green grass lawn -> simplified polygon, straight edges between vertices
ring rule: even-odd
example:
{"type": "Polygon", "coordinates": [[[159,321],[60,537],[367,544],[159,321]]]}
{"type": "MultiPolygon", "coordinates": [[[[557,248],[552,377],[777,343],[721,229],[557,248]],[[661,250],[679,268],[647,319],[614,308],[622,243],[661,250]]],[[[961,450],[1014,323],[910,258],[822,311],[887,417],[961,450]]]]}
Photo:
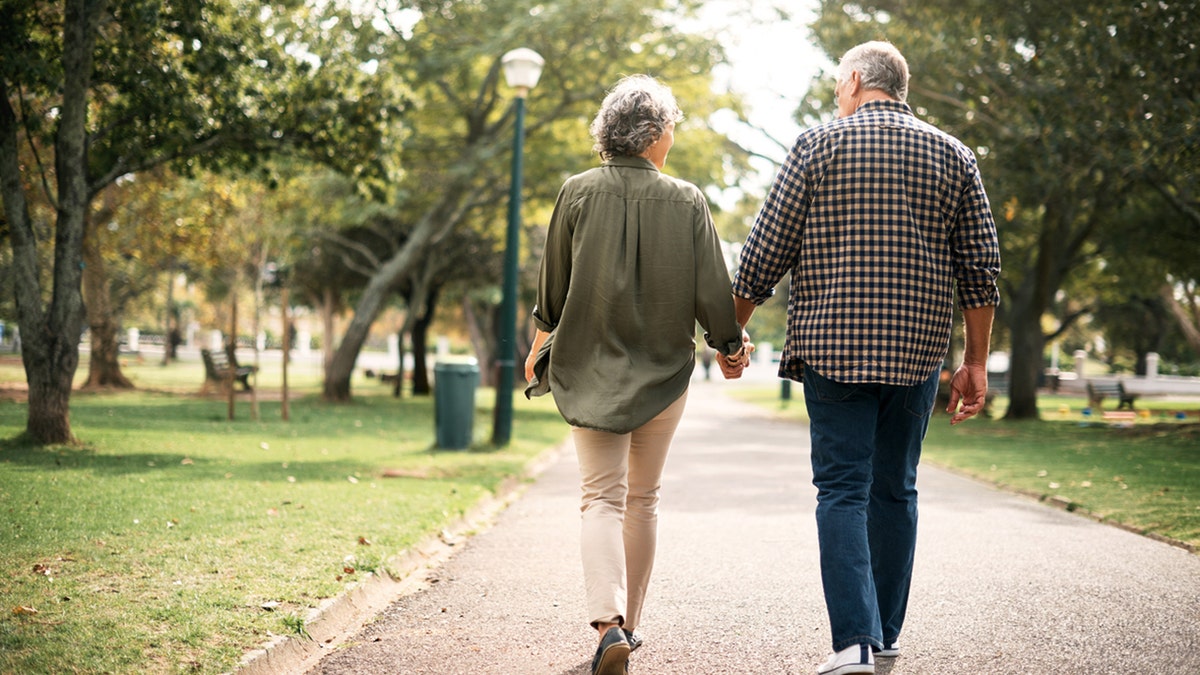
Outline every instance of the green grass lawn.
{"type": "MultiPolygon", "coordinates": [[[[924,460],[1020,493],[1066,505],[1068,509],[1084,511],[1101,519],[1197,547],[1200,543],[1200,401],[1138,401],[1143,411],[1133,422],[1111,423],[1083,413],[1086,400],[1064,396],[1040,397],[1041,421],[1010,422],[999,419],[976,418],[951,428],[946,415],[936,413],[922,452],[924,460]]],[[[793,419],[806,421],[803,399],[793,390],[794,399],[784,404],[778,388],[751,388],[732,391],[733,395],[793,419]]],[[[998,418],[1006,408],[1007,401],[999,397],[994,406],[998,418]]]]}
{"type": "MultiPolygon", "coordinates": [[[[516,394],[513,443],[500,451],[489,446],[493,394],[479,389],[474,422],[475,445],[468,451],[434,450],[433,402],[427,397],[394,399],[371,381],[356,383],[354,403],[328,406],[312,394],[316,382],[300,380],[303,398],[291,401],[291,422],[281,422],[278,395],[263,388],[259,421],[250,420],[247,394],[238,394],[236,420],[226,421],[226,400],[192,395],[204,376],[198,364],[130,365],[127,373],[148,392],[73,394],[70,420],[81,447],[33,447],[15,440],[25,426],[26,406],[9,394],[0,403],[0,673],[220,673],[233,669],[246,651],[260,647],[271,635],[296,632],[311,608],[341,592],[425,538],[440,532],[511,478],[523,475],[532,459],[564,440],[568,431],[548,397],[531,402],[516,394]]],[[[0,383],[14,383],[13,363],[0,364],[0,383]]]]}

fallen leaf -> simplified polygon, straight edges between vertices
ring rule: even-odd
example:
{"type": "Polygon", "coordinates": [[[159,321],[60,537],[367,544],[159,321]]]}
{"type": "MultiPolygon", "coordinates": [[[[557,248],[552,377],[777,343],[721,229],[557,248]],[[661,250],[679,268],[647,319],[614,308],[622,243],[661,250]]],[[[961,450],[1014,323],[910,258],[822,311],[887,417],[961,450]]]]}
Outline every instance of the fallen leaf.
{"type": "Polygon", "coordinates": [[[362,536],[361,535],[358,539],[358,544],[360,545],[369,546],[372,544],[369,540],[362,536]]]}
{"type": "Polygon", "coordinates": [[[386,478],[406,478],[425,479],[429,477],[427,471],[423,469],[415,470],[398,469],[393,468],[382,471],[382,476],[386,478]]]}
{"type": "Polygon", "coordinates": [[[35,615],[39,613],[37,609],[29,606],[18,606],[14,608],[12,613],[15,615],[35,615]]]}
{"type": "Polygon", "coordinates": [[[354,574],[355,572],[355,568],[350,566],[345,566],[342,571],[346,574],[354,574]]]}
{"type": "Polygon", "coordinates": [[[348,481],[353,484],[357,484],[359,482],[357,478],[354,476],[348,476],[348,481]]]}
{"type": "Polygon", "coordinates": [[[186,457],[181,460],[181,465],[193,465],[194,463],[193,459],[187,458],[186,457]]]}
{"type": "Polygon", "coordinates": [[[260,608],[267,611],[273,611],[279,607],[281,603],[277,601],[268,601],[259,606],[260,608]]]}

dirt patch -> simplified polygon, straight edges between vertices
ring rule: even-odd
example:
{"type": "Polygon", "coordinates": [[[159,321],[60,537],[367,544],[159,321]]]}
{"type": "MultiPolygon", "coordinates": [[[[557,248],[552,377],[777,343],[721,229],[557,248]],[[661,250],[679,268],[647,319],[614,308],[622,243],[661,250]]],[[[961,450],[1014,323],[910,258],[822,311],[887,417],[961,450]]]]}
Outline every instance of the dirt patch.
{"type": "Polygon", "coordinates": [[[1191,439],[1193,438],[1200,439],[1200,423],[1186,422],[1173,423],[1165,422],[1153,424],[1140,424],[1118,429],[1118,433],[1136,438],[1164,436],[1168,435],[1191,439]]]}

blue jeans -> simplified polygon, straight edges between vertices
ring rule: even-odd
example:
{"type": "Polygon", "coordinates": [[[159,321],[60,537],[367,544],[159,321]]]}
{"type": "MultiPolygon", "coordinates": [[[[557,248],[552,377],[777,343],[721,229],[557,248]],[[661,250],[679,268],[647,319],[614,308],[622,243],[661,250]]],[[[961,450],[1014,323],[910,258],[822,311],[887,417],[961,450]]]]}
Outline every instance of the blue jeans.
{"type": "Polygon", "coordinates": [[[917,521],[916,471],[937,391],[938,371],[916,386],[841,383],[825,378],[806,366],[803,378],[806,407],[810,418],[813,482],[818,489],[816,514],[823,586],[835,652],[856,644],[870,644],[878,648],[896,641],[901,631],[907,605],[915,548],[917,521]]]}

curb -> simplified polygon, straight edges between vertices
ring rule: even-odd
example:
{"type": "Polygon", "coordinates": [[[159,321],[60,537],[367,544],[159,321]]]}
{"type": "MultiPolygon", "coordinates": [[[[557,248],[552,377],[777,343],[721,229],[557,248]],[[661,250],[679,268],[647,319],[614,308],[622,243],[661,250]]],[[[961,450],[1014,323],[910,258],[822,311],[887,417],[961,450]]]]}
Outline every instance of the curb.
{"type": "Polygon", "coordinates": [[[395,601],[427,588],[428,571],[436,569],[450,559],[467,539],[493,525],[496,517],[523,494],[529,484],[556,460],[570,444],[568,440],[545,451],[530,461],[522,474],[504,480],[493,496],[484,498],[462,517],[450,523],[439,534],[429,536],[414,547],[392,558],[383,566],[398,572],[394,577],[386,571],[373,573],[340,595],[322,601],[306,618],[303,635],[277,635],[259,648],[245,654],[237,668],[226,675],[298,675],[317,665],[321,659],[352,636],[395,601]]]}
{"type": "Polygon", "coordinates": [[[1195,545],[1150,531],[1140,527],[1111,519],[1102,514],[1098,514],[1063,496],[1045,493],[1034,490],[1023,489],[1000,482],[993,481],[967,471],[929,460],[930,464],[948,472],[1008,493],[1024,497],[1054,508],[1078,515],[1093,521],[1127,531],[1186,551],[1193,554],[1200,553],[1195,545]]]}

